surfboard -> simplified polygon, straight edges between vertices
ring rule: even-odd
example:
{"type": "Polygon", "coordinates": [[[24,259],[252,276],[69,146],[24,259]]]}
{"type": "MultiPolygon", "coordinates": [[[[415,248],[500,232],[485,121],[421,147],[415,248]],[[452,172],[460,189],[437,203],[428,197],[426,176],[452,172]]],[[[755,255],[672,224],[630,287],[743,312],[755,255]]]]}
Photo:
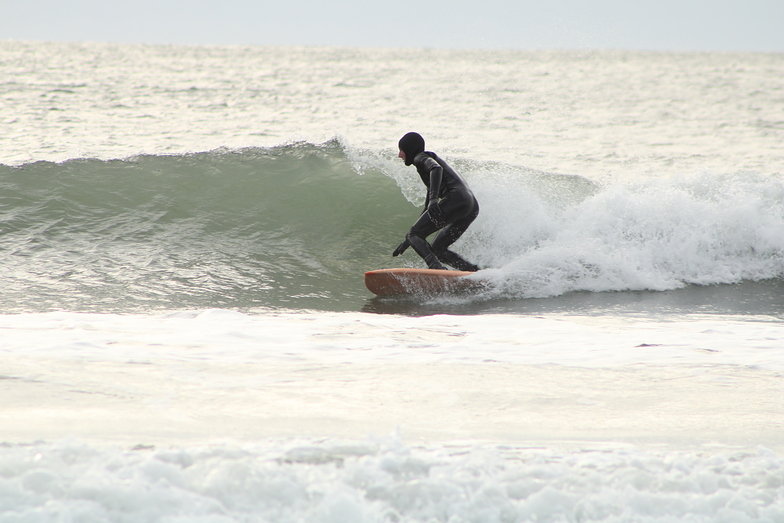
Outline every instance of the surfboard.
{"type": "Polygon", "coordinates": [[[474,272],[428,269],[402,268],[391,268],[370,271],[366,272],[364,277],[365,285],[373,294],[381,296],[416,294],[433,294],[448,293],[468,290],[480,287],[482,283],[478,280],[465,278],[474,272]]]}

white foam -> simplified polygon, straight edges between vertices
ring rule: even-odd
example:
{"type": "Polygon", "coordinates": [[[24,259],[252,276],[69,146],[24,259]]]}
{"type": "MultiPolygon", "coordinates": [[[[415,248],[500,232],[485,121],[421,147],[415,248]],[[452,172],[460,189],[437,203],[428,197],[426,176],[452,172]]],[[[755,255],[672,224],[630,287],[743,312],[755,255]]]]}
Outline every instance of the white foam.
{"type": "Polygon", "coordinates": [[[648,522],[779,521],[784,517],[783,460],[763,447],[751,452],[674,453],[628,449],[567,451],[490,445],[410,446],[393,437],[357,441],[269,441],[240,446],[231,444],[161,448],[140,446],[133,449],[91,446],[72,441],[0,448],[0,520],[33,522],[68,521],[309,521],[325,523],[361,523],[375,521],[629,521],[648,522]]]}
{"type": "Polygon", "coordinates": [[[669,290],[692,284],[705,285],[735,283],[745,280],[761,280],[782,277],[784,246],[784,182],[781,178],[749,174],[723,175],[704,173],[677,179],[656,178],[608,183],[580,201],[570,203],[568,196],[552,201],[546,190],[519,176],[516,184],[491,176],[477,184],[481,201],[499,202],[483,208],[483,213],[458,247],[467,250],[481,265],[501,268],[486,275],[493,279],[494,293],[501,296],[528,297],[556,296],[572,291],[669,290]]]}

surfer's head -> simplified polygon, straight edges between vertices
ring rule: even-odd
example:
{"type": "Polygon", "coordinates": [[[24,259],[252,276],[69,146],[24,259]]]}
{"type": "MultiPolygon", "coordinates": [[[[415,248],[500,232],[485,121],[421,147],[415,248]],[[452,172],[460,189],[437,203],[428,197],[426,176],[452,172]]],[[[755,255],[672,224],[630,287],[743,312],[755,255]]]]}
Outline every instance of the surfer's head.
{"type": "Polygon", "coordinates": [[[403,159],[406,165],[411,165],[416,155],[424,151],[425,149],[425,142],[422,136],[415,132],[409,132],[402,137],[398,143],[400,151],[399,157],[403,159]]]}

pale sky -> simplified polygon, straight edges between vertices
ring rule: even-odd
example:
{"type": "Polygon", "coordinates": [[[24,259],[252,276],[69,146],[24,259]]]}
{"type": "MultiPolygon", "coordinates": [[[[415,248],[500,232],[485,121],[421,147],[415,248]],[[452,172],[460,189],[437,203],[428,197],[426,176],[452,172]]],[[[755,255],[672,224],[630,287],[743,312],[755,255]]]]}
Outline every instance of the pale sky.
{"type": "Polygon", "coordinates": [[[612,49],[686,51],[765,51],[784,52],[784,0],[476,0],[404,0],[385,2],[370,0],[334,0],[326,3],[313,0],[141,0],[0,0],[0,40],[117,42],[124,43],[278,45],[507,49],[612,49]]]}

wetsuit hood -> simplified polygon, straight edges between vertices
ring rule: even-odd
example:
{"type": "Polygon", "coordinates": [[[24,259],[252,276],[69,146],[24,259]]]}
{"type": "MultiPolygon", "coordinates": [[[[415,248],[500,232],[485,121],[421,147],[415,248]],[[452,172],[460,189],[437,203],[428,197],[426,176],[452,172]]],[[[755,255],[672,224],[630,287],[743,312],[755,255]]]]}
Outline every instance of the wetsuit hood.
{"type": "Polygon", "coordinates": [[[403,151],[405,155],[405,165],[412,165],[414,159],[417,155],[425,150],[425,142],[422,136],[415,132],[409,132],[402,137],[399,142],[399,149],[403,151]]]}

